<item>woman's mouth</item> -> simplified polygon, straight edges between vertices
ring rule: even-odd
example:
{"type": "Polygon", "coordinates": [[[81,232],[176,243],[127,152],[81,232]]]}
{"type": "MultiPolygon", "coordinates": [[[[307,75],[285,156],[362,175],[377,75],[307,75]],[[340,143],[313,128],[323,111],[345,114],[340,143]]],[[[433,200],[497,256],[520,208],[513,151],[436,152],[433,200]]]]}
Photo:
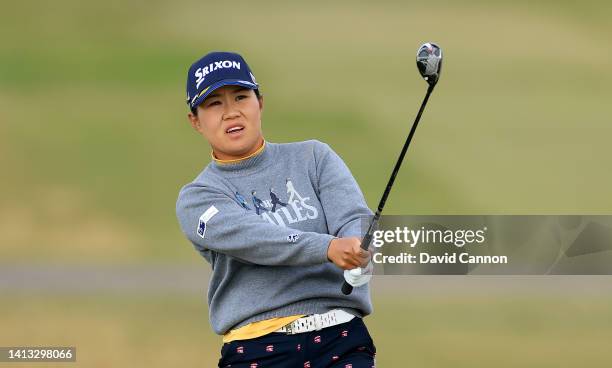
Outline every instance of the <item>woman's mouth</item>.
{"type": "Polygon", "coordinates": [[[226,129],[226,133],[232,135],[236,135],[243,131],[244,130],[244,126],[240,125],[234,125],[236,126],[232,126],[226,129]]]}

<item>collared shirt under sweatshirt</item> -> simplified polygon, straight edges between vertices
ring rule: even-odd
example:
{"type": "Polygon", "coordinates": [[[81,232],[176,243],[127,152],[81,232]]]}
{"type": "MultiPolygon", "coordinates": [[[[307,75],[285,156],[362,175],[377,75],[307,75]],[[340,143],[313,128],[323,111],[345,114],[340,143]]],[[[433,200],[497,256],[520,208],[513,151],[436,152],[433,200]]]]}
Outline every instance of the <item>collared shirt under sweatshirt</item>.
{"type": "Polygon", "coordinates": [[[332,309],[342,309],[361,318],[372,312],[369,285],[358,287],[347,297],[339,291],[343,281],[343,271],[327,259],[327,252],[330,241],[335,237],[362,236],[361,225],[364,217],[372,215],[356,182],[344,162],[327,144],[314,140],[301,142],[279,144],[266,142],[260,153],[247,159],[232,163],[211,162],[195,179],[181,189],[176,206],[177,216],[182,230],[195,248],[212,266],[208,297],[210,323],[215,333],[222,335],[229,331],[253,322],[279,317],[303,314],[324,313],[332,309]]]}

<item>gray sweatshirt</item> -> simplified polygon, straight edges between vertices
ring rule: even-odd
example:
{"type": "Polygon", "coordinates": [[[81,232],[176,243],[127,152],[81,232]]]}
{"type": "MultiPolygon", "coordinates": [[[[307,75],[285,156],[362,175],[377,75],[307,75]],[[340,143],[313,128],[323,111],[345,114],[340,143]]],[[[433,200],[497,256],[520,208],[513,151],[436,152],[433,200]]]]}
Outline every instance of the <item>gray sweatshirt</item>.
{"type": "Polygon", "coordinates": [[[372,312],[369,285],[358,287],[347,297],[340,290],[343,280],[343,271],[327,259],[327,251],[330,241],[335,237],[362,236],[361,222],[364,217],[372,215],[356,182],[344,162],[327,144],[314,140],[301,142],[281,144],[266,142],[263,150],[257,155],[236,163],[222,164],[212,161],[193,181],[181,189],[176,206],[177,216],[182,230],[198,252],[211,264],[212,270],[208,293],[209,316],[212,329],[220,335],[249,323],[271,318],[300,314],[324,313],[332,309],[342,309],[361,318],[372,312]]]}

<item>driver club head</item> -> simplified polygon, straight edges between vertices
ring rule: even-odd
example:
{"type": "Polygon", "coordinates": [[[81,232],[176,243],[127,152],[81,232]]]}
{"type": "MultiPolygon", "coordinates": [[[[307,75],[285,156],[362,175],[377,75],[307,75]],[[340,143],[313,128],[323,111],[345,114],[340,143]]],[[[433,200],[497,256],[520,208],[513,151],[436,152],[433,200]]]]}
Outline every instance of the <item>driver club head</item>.
{"type": "Polygon", "coordinates": [[[442,66],[442,50],[437,44],[429,42],[420,46],[417,52],[416,63],[421,76],[427,81],[430,86],[434,86],[439,79],[442,66]]]}

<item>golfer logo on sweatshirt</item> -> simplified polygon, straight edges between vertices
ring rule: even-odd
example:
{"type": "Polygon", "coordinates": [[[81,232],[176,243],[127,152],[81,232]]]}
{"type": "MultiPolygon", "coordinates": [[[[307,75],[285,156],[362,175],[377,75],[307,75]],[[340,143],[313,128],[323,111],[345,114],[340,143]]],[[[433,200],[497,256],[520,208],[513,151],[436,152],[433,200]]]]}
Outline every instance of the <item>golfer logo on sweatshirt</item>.
{"type": "Polygon", "coordinates": [[[276,194],[274,193],[273,188],[270,188],[270,195],[272,206],[272,207],[271,211],[274,212],[276,211],[276,206],[277,204],[282,206],[286,208],[287,204],[280,201],[280,200],[276,194]]]}
{"type": "Polygon", "coordinates": [[[257,215],[259,215],[261,210],[261,212],[266,212],[269,210],[265,208],[264,202],[260,199],[256,197],[256,191],[253,190],[251,193],[252,195],[252,201],[257,215]]]}
{"type": "MultiPolygon", "coordinates": [[[[319,213],[317,207],[310,202],[310,197],[301,195],[294,186],[290,178],[286,178],[287,195],[288,199],[286,203],[282,202],[279,196],[271,186],[270,191],[270,200],[260,200],[253,194],[253,202],[255,206],[256,213],[272,224],[284,226],[308,220],[317,219],[319,213]]],[[[255,193],[254,189],[251,193],[255,193]]]]}
{"type": "Polygon", "coordinates": [[[293,203],[293,201],[297,200],[302,203],[304,202],[304,197],[303,199],[294,187],[292,182],[290,178],[286,178],[286,185],[288,197],[288,203],[293,203]]]}
{"type": "Polygon", "coordinates": [[[246,200],[237,190],[235,193],[235,197],[236,199],[243,208],[247,210],[250,210],[250,207],[248,207],[246,200]]]}
{"type": "Polygon", "coordinates": [[[295,188],[290,178],[286,178],[286,185],[288,198],[288,202],[295,210],[299,214],[304,212],[304,216],[308,219],[314,219],[318,218],[318,211],[316,207],[308,203],[310,201],[310,197],[303,197],[295,188]]]}

